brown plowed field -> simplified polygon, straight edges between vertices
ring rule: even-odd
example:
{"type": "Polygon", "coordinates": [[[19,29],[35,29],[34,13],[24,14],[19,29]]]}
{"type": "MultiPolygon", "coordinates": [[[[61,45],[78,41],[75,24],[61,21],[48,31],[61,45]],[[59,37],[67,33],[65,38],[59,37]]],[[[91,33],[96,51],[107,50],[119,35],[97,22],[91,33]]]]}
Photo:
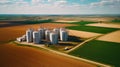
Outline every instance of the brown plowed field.
{"type": "Polygon", "coordinates": [[[34,49],[36,48],[25,47],[10,45],[1,45],[0,48],[0,67],[96,67],[95,65],[89,64],[84,62],[69,58],[59,55],[51,53],[50,51],[50,53],[46,51],[40,50],[34,49]]]}

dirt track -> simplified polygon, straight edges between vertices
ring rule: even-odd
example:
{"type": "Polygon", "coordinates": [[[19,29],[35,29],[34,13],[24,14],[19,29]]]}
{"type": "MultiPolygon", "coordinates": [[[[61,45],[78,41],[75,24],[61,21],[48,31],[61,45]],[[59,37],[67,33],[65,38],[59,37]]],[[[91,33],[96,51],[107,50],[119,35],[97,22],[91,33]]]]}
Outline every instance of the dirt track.
{"type": "Polygon", "coordinates": [[[76,59],[71,59],[66,57],[51,53],[50,51],[50,53],[45,51],[39,50],[33,48],[27,47],[14,46],[12,45],[13,46],[9,45],[1,45],[0,48],[0,67],[96,67],[95,65],[89,64],[82,61],[74,60],[76,59]]]}

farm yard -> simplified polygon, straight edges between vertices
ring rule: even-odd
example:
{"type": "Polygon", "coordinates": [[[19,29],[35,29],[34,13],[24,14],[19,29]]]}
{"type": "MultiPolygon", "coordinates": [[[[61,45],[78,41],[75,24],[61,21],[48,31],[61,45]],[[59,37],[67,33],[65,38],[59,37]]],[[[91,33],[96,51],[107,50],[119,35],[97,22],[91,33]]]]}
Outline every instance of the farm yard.
{"type": "Polygon", "coordinates": [[[25,31],[30,28],[32,28],[36,30],[39,28],[45,27],[46,28],[50,29],[64,27],[69,26],[73,26],[70,24],[63,24],[49,23],[45,23],[41,24],[37,24],[29,25],[24,25],[20,26],[22,25],[18,26],[6,27],[0,28],[0,33],[1,31],[0,35],[1,35],[0,39],[0,43],[4,43],[8,42],[12,40],[14,40],[18,37],[26,33],[25,32],[25,31]]]}

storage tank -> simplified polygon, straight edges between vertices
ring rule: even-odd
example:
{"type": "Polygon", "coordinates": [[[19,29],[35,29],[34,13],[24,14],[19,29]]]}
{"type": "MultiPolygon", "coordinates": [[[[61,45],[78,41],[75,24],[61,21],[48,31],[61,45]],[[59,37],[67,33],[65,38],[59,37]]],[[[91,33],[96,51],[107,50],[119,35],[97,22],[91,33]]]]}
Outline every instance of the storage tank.
{"type": "Polygon", "coordinates": [[[50,40],[51,44],[57,44],[58,42],[58,37],[56,33],[55,32],[51,32],[53,33],[50,33],[50,40]]]}
{"type": "Polygon", "coordinates": [[[30,29],[26,31],[26,41],[28,42],[32,42],[33,40],[33,29],[30,29]]]}
{"type": "Polygon", "coordinates": [[[60,33],[60,40],[63,41],[67,41],[68,39],[68,32],[63,30],[61,30],[60,33]]]}
{"type": "Polygon", "coordinates": [[[44,29],[40,28],[39,30],[38,28],[38,32],[41,40],[42,39],[44,38],[44,29]]]}
{"type": "Polygon", "coordinates": [[[49,38],[50,34],[51,31],[50,30],[46,30],[45,33],[45,39],[49,41],[50,40],[50,36],[49,38]]]}
{"type": "Polygon", "coordinates": [[[64,28],[60,28],[60,31],[66,31],[66,29],[64,28]]]}
{"type": "Polygon", "coordinates": [[[54,31],[52,32],[55,32],[57,35],[59,39],[60,36],[60,29],[56,28],[52,30],[54,31]]]}
{"type": "Polygon", "coordinates": [[[35,31],[33,33],[33,43],[38,44],[42,41],[41,40],[39,36],[39,32],[35,31]]]}

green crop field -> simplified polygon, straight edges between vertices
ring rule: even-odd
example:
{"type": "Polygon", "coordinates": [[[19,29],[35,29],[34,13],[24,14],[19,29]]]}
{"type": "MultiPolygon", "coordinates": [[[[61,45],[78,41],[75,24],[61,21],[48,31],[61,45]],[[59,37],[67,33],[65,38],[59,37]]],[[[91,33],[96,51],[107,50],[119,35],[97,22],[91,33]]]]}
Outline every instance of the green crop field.
{"type": "Polygon", "coordinates": [[[83,25],[95,23],[97,23],[97,22],[85,21],[81,21],[79,22],[74,22],[69,24],[72,24],[83,25]]]}
{"type": "Polygon", "coordinates": [[[89,26],[68,26],[70,27],[66,27],[66,28],[74,30],[83,31],[92,32],[104,34],[112,32],[117,30],[119,30],[115,28],[111,28],[101,27],[89,26]]]}
{"type": "Polygon", "coordinates": [[[120,19],[116,19],[112,20],[112,22],[116,23],[120,23],[120,19]]]}
{"type": "Polygon", "coordinates": [[[83,45],[71,52],[69,54],[80,57],[88,59],[99,62],[112,65],[116,67],[120,67],[120,43],[109,42],[96,40],[92,40],[94,41],[91,41],[83,45]]]}
{"type": "MultiPolygon", "coordinates": [[[[98,23],[98,22],[93,22],[93,21],[78,21],[78,22],[69,22],[69,23],[62,22],[62,24],[76,24],[76,25],[82,25],[83,26],[87,24],[98,23]]],[[[56,23],[59,24],[58,22],[52,22],[52,23],[56,23]]],[[[61,24],[61,23],[60,24],[61,24]]]]}

